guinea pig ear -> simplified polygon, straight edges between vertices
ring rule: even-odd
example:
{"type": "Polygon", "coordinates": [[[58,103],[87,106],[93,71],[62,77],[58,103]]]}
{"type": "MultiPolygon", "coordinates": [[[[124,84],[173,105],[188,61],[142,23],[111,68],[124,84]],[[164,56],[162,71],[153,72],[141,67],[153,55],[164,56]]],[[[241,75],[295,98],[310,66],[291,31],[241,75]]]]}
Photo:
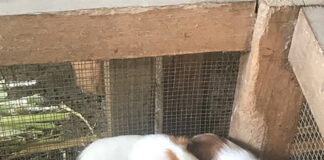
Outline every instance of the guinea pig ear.
{"type": "Polygon", "coordinates": [[[184,136],[180,136],[176,137],[172,136],[169,136],[170,140],[174,143],[180,146],[185,149],[186,149],[189,144],[191,143],[190,139],[184,136]]]}
{"type": "Polygon", "coordinates": [[[167,149],[166,153],[168,160],[179,160],[179,159],[174,152],[169,149],[167,149]]]}

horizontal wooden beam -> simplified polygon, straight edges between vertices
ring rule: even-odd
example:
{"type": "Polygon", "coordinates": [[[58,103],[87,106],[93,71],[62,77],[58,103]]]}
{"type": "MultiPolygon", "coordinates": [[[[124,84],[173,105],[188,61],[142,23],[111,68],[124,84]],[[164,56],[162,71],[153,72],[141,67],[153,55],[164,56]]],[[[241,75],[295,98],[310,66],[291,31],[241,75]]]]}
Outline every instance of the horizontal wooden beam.
{"type": "Polygon", "coordinates": [[[288,64],[287,57],[289,50],[291,39],[299,11],[299,7],[291,6],[280,7],[270,6],[263,2],[260,2],[251,45],[251,52],[241,56],[240,70],[234,103],[234,107],[229,135],[231,139],[239,143],[257,153],[262,160],[287,160],[289,156],[288,144],[293,140],[297,126],[298,115],[300,106],[302,101],[302,94],[300,89],[288,64]]]}
{"type": "Polygon", "coordinates": [[[217,51],[244,51],[249,49],[249,44],[254,18],[254,11],[255,3],[250,1],[248,2],[222,3],[204,3],[188,5],[159,7],[141,8],[101,9],[70,11],[52,14],[0,16],[0,66],[18,64],[46,63],[72,61],[105,59],[120,58],[130,58],[181,54],[217,51]]]}
{"type": "Polygon", "coordinates": [[[33,0],[29,1],[23,0],[15,0],[5,1],[1,0],[0,3],[0,15],[10,15],[29,14],[33,14],[49,12],[54,12],[72,10],[86,9],[105,8],[113,8],[136,7],[152,7],[172,5],[179,5],[199,3],[207,2],[220,3],[229,2],[256,1],[254,0],[130,0],[120,0],[116,1],[112,0],[102,0],[98,1],[88,0],[68,0],[70,1],[62,0],[57,0],[49,2],[42,0],[33,0]]]}
{"type": "Polygon", "coordinates": [[[324,0],[260,0],[263,1],[268,4],[266,5],[273,6],[278,6],[276,7],[283,6],[305,6],[320,5],[324,5],[324,0]]]}
{"type": "Polygon", "coordinates": [[[299,17],[293,37],[291,49],[289,53],[289,61],[297,78],[297,79],[305,97],[311,109],[312,113],[322,135],[324,135],[324,50],[323,52],[324,44],[324,7],[306,7],[300,12],[299,17]]]}
{"type": "Polygon", "coordinates": [[[9,160],[12,159],[35,153],[46,152],[54,150],[68,148],[82,146],[88,145],[89,143],[98,139],[99,138],[97,138],[93,136],[88,136],[90,137],[84,137],[68,140],[64,142],[49,144],[45,144],[39,145],[32,147],[27,147],[27,148],[22,150],[17,153],[13,154],[8,157],[5,158],[9,160]]]}

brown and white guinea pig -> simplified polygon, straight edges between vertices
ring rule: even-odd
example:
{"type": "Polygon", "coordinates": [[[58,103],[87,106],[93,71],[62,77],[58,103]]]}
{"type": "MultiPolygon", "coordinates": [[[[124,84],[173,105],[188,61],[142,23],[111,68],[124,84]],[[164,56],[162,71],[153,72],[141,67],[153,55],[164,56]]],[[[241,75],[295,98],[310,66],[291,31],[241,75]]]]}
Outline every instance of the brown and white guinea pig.
{"type": "Polygon", "coordinates": [[[77,160],[199,160],[185,149],[186,148],[190,140],[183,137],[176,137],[160,134],[153,134],[151,135],[143,135],[145,136],[137,135],[130,135],[99,139],[88,146],[82,151],[77,160]]]}
{"type": "Polygon", "coordinates": [[[230,141],[224,138],[221,138],[214,134],[208,133],[207,134],[203,134],[197,135],[192,138],[191,137],[191,142],[188,146],[188,150],[195,156],[200,160],[257,160],[257,159],[253,154],[237,145],[230,141]]]}

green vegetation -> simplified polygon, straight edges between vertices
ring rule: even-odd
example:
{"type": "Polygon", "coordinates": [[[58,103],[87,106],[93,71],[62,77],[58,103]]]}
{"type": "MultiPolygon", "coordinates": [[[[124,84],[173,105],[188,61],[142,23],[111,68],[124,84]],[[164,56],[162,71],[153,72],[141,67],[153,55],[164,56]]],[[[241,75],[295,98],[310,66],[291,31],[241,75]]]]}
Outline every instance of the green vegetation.
{"type": "Polygon", "coordinates": [[[24,115],[12,116],[2,117],[0,120],[0,126],[4,126],[8,125],[13,124],[13,125],[22,123],[26,124],[33,122],[44,122],[53,121],[64,120],[69,118],[69,113],[49,113],[47,114],[40,114],[24,115]]]}
{"type": "Polygon", "coordinates": [[[61,137],[62,133],[62,122],[70,119],[71,113],[59,108],[59,106],[44,106],[43,99],[40,95],[35,95],[21,98],[16,100],[12,100],[6,99],[7,93],[4,88],[4,80],[0,80],[0,146],[5,146],[0,148],[0,155],[2,149],[7,154],[11,152],[13,153],[18,151],[22,148],[28,146],[38,145],[61,142],[64,139],[61,137]]]}

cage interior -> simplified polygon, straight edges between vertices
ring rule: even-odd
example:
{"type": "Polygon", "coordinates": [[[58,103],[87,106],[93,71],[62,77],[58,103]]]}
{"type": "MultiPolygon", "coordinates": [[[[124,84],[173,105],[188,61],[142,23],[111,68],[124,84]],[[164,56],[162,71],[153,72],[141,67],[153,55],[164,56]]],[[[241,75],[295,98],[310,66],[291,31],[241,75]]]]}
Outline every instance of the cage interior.
{"type": "Polygon", "coordinates": [[[88,144],[97,138],[120,135],[161,133],[190,136],[201,133],[211,132],[223,136],[227,136],[229,128],[239,63],[240,53],[206,53],[197,54],[129,59],[121,59],[90,61],[56,63],[50,64],[35,64],[8,66],[0,67],[0,159],[29,159],[33,160],[56,159],[75,159],[81,150],[88,144]]]}
{"type": "Polygon", "coordinates": [[[293,160],[320,160],[324,159],[324,141],[322,136],[316,123],[310,108],[308,104],[305,100],[301,107],[297,130],[294,140],[291,145],[290,150],[291,154],[290,159],[293,160]]]}

